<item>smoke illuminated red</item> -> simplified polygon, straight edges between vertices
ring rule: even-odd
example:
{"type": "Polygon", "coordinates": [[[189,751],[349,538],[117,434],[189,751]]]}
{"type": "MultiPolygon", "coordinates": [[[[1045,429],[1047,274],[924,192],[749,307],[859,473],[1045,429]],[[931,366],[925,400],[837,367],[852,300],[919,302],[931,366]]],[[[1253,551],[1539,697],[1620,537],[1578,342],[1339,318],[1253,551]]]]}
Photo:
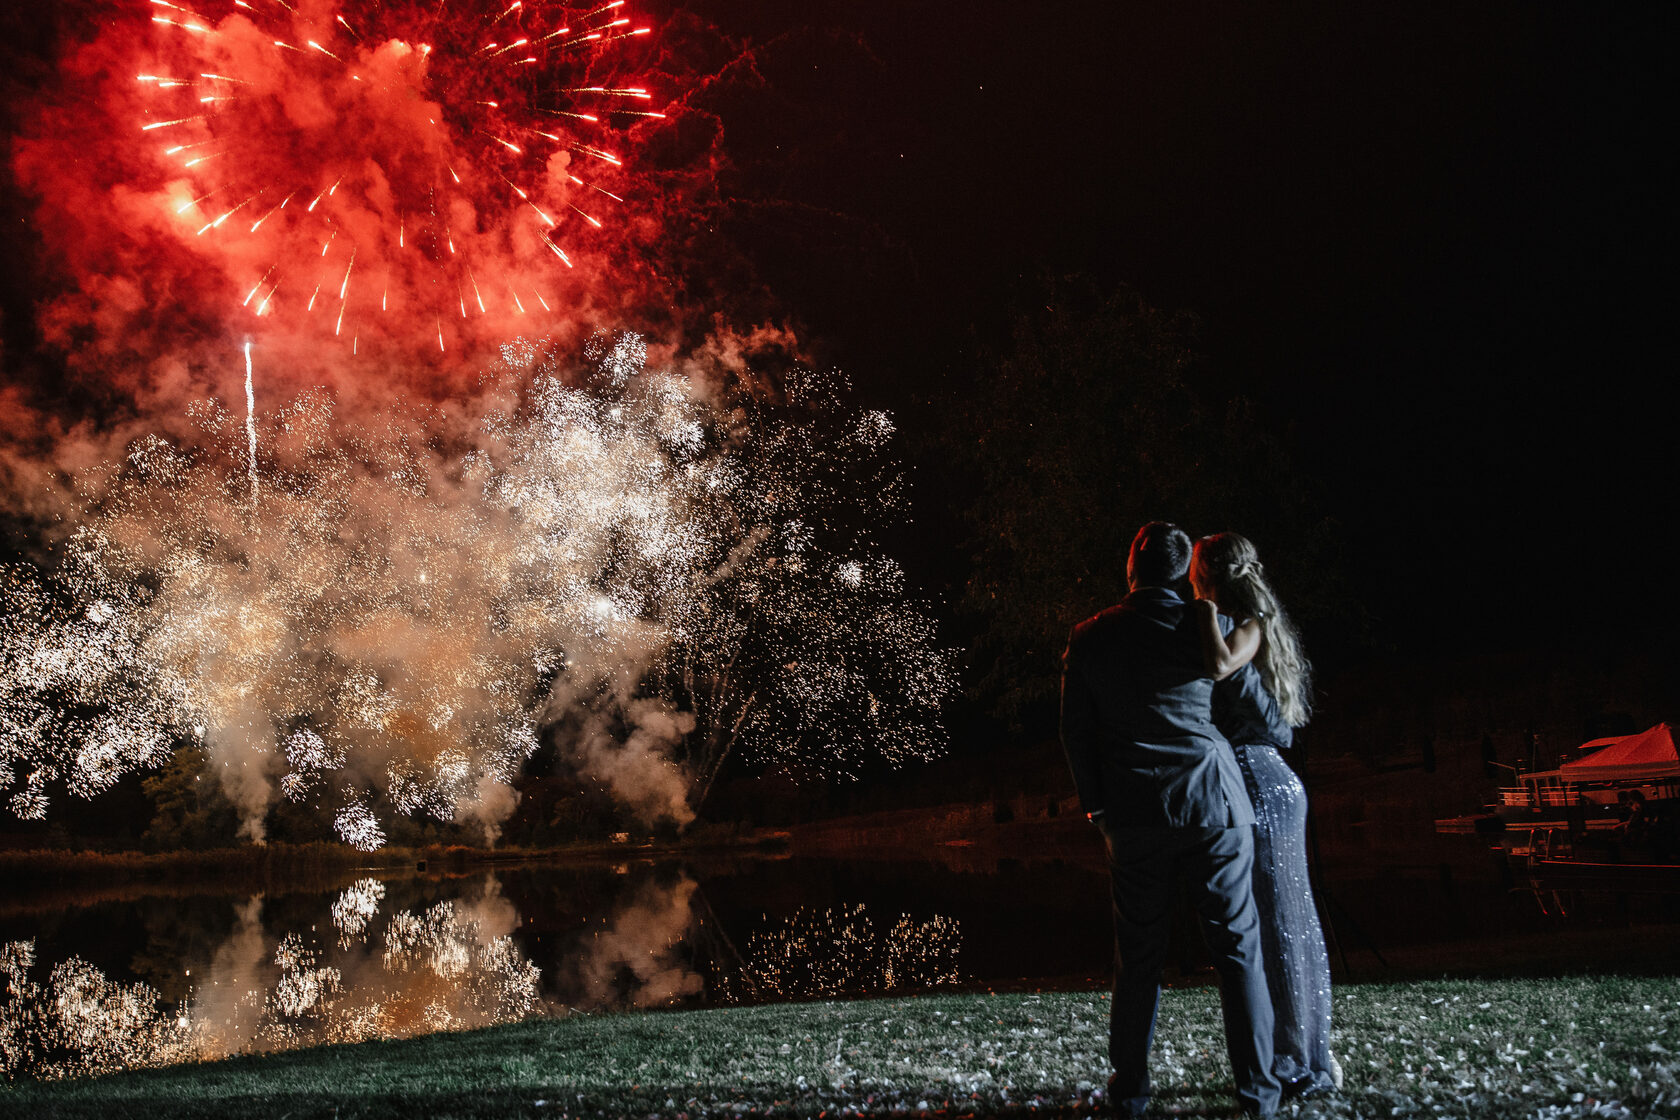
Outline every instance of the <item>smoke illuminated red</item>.
{"type": "Polygon", "coordinates": [[[222,0],[195,10],[169,0],[121,0],[115,19],[78,23],[49,82],[20,111],[12,162],[17,182],[35,195],[42,375],[29,419],[0,434],[0,498],[43,526],[43,563],[0,566],[2,786],[12,813],[38,819],[59,776],[87,797],[196,743],[254,839],[280,797],[319,810],[342,841],[377,848],[392,812],[481,825],[492,840],[518,796],[512,783],[549,728],[566,727],[567,762],[645,821],[685,821],[730,758],[758,764],[812,750],[838,775],[875,756],[894,764],[939,750],[949,664],[896,565],[852,529],[896,513],[900,487],[844,484],[893,431],[879,412],[841,421],[839,392],[799,367],[766,391],[799,348],[793,334],[768,323],[741,332],[724,319],[745,276],[711,219],[727,200],[718,82],[631,77],[640,72],[699,74],[732,46],[688,19],[683,49],[655,57],[623,0],[591,7],[454,0],[222,0]],[[86,643],[129,624],[162,642],[86,643]]]}
{"type": "Polygon", "coordinates": [[[532,318],[575,306],[605,258],[633,200],[623,184],[625,130],[640,119],[661,116],[646,85],[620,75],[635,59],[623,49],[649,32],[621,0],[583,8],[560,4],[339,4],[317,0],[237,0],[210,11],[150,0],[151,31],[139,51],[140,118],[132,124],[166,182],[160,196],[174,240],[217,265],[241,310],[277,330],[334,340],[356,353],[381,344],[406,350],[423,337],[445,351],[467,339],[502,338],[546,327],[532,318]]]}

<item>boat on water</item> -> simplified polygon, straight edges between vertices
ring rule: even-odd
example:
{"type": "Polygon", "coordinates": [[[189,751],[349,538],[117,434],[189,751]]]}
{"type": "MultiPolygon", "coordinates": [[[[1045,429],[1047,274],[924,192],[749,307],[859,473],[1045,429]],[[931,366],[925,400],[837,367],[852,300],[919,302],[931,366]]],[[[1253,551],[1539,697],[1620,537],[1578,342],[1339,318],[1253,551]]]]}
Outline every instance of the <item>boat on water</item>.
{"type": "Polygon", "coordinates": [[[1551,770],[1513,772],[1517,784],[1498,789],[1498,800],[1481,813],[1435,821],[1437,832],[1483,836],[1504,853],[1516,879],[1539,892],[1572,889],[1627,891],[1680,891],[1680,761],[1671,724],[1662,723],[1635,735],[1596,739],[1583,744],[1573,757],[1551,770]]]}

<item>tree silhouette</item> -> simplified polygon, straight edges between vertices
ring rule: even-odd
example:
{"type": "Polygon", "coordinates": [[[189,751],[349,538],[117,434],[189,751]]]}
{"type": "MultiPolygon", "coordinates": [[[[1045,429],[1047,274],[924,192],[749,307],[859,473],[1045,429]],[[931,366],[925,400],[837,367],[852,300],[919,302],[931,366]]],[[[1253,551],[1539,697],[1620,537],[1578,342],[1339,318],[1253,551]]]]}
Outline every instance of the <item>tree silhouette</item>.
{"type": "Polygon", "coordinates": [[[1055,696],[1062,648],[1071,625],[1125,596],[1125,554],[1137,527],[1151,519],[1175,520],[1194,536],[1234,528],[1255,541],[1292,612],[1307,624],[1330,613],[1353,614],[1336,572],[1334,524],[1316,511],[1311,486],[1293,469],[1278,440],[1261,428],[1248,401],[1237,397],[1210,408],[1196,391],[1195,320],[1154,310],[1130,289],[1099,295],[1087,285],[1065,281],[1048,286],[1041,305],[1017,318],[1008,350],[982,357],[979,374],[951,407],[950,443],[956,468],[967,473],[971,496],[965,504],[972,564],[962,602],[978,621],[972,689],[1002,718],[1018,721],[1027,706],[1055,696]]]}

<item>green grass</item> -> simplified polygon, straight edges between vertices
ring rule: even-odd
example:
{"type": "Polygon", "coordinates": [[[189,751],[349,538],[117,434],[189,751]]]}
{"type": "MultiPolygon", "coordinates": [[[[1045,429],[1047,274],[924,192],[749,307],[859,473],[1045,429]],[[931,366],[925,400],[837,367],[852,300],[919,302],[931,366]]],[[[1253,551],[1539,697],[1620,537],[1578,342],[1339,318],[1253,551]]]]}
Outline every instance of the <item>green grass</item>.
{"type": "MultiPolygon", "coordinates": [[[[240,1120],[316,1117],[878,1116],[1087,1115],[1106,1074],[1105,992],[940,996],[686,1012],[585,1015],[395,1042],[368,1043],[0,1089],[0,1115],[27,1117],[233,1117],[240,1120]]],[[[1285,1114],[1332,1117],[1446,1117],[1680,1116],[1680,980],[1618,977],[1550,980],[1448,981],[1342,987],[1335,994],[1334,1047],[1346,1069],[1347,1085],[1336,1099],[1285,1106],[1285,1114]]],[[[1225,1115],[1232,1109],[1215,992],[1204,988],[1165,992],[1152,1066],[1160,1114],[1225,1115]]]]}

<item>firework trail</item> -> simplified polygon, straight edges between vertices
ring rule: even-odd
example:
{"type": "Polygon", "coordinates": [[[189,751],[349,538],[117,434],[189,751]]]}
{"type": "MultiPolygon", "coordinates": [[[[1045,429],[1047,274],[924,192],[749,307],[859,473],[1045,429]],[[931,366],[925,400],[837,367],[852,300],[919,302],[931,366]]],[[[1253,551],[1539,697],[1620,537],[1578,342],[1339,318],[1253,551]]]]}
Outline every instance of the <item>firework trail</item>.
{"type": "Polygon", "coordinates": [[[257,461],[257,440],[251,343],[247,341],[244,347],[245,369],[246,424],[249,492],[253,528],[257,523],[256,512],[260,497],[257,461]]]}

